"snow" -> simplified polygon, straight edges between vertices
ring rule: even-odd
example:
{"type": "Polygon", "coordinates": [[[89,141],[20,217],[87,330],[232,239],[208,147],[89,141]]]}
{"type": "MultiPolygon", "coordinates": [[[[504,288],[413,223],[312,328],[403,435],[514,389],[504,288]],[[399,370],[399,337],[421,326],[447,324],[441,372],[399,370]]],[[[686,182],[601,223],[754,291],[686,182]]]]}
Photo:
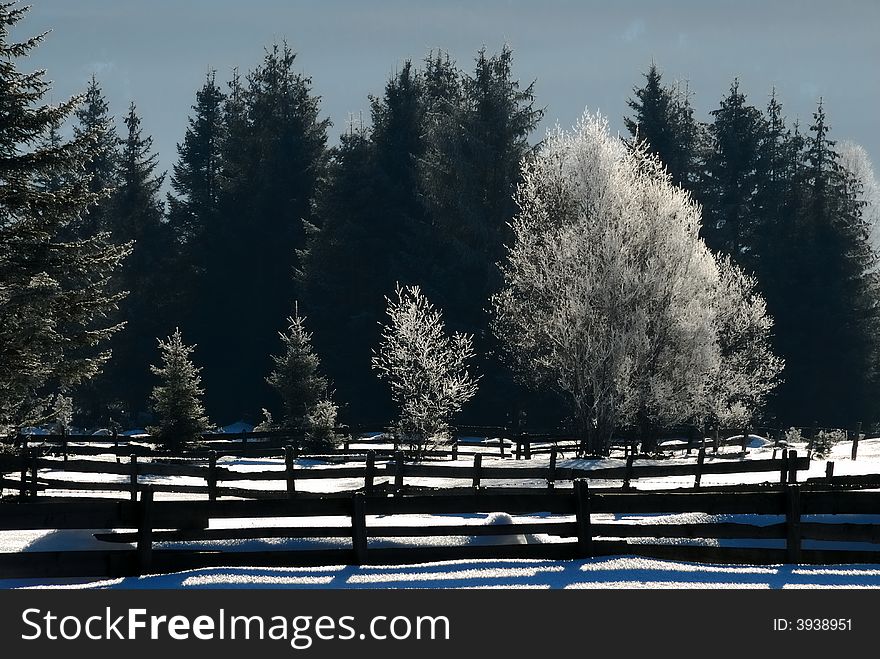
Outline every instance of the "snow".
{"type": "MultiPolygon", "coordinates": [[[[321,568],[225,568],[194,570],[175,574],[111,580],[78,579],[28,580],[0,580],[0,588],[36,587],[119,588],[213,588],[217,587],[366,588],[783,588],[880,587],[880,565],[846,565],[826,567],[714,565],[618,556],[576,561],[522,560],[461,560],[411,566],[332,566],[321,568]]],[[[64,550],[129,549],[132,545],[97,541],[91,531],[0,531],[0,552],[64,550]]],[[[367,516],[367,525],[492,525],[570,521],[572,517],[541,514],[512,516],[502,511],[488,514],[424,515],[367,516]]],[[[250,540],[156,543],[157,548],[222,549],[226,551],[284,550],[325,547],[351,547],[349,538],[313,539],[270,538],[250,540]]],[[[384,547],[492,544],[524,544],[569,541],[546,534],[494,536],[443,536],[423,538],[370,538],[370,548],[384,547]]],[[[594,521],[627,524],[730,522],[765,524],[782,522],[782,517],[749,515],[714,515],[689,513],[672,515],[594,515],[594,521]]],[[[860,440],[857,460],[850,459],[851,442],[842,442],[833,446],[827,459],[835,461],[834,475],[880,474],[880,438],[860,440]]],[[[348,526],[348,517],[317,517],[311,518],[211,519],[209,529],[303,525],[314,526],[348,526]]],[[[219,465],[237,472],[283,470],[283,458],[220,458],[219,465]]],[[[297,481],[299,491],[324,492],[355,489],[364,485],[361,478],[297,481]]],[[[775,472],[744,474],[703,475],[703,486],[774,481],[779,475],[775,472]]],[[[782,540],[666,540],[627,538],[631,542],[669,542],[707,545],[780,547],[782,540]]],[[[127,482],[127,477],[59,471],[41,470],[41,476],[77,481],[127,482]]],[[[638,490],[692,486],[694,477],[670,477],[633,480],[638,490]]],[[[547,466],[549,455],[518,461],[484,453],[483,466],[528,467],[547,466]]],[[[626,464],[619,457],[600,460],[559,459],[558,467],[603,468],[626,464]]],[[[771,458],[774,447],[765,438],[751,435],[746,459],[771,458]]],[[[802,521],[868,523],[880,523],[879,515],[839,516],[805,516],[802,521]]],[[[641,464],[692,464],[697,457],[683,446],[669,458],[637,461],[641,464]]],[[[546,487],[544,480],[521,478],[502,481],[483,479],[483,486],[546,487]]],[[[407,485],[462,486],[462,479],[406,478],[407,485]]],[[[281,481],[235,481],[235,487],[283,490],[285,483],[281,481]]],[[[704,463],[738,459],[739,446],[722,447],[718,456],[709,451],[704,463]]],[[[813,459],[807,472],[799,472],[799,480],[825,475],[826,459],[813,459]]],[[[202,479],[185,477],[151,477],[143,480],[156,483],[205,484],[202,479]]],[[[120,497],[124,494],[69,491],[49,490],[52,495],[120,497]]],[[[335,466],[325,461],[298,459],[295,466],[325,469],[335,466]]],[[[204,498],[197,495],[156,493],[158,499],[204,498]]],[[[473,459],[469,456],[440,463],[469,467],[473,459]]],[[[835,544],[839,548],[867,549],[877,547],[863,543],[835,544]]],[[[804,548],[820,548],[830,544],[805,540],[804,548]]],[[[597,481],[598,486],[616,487],[620,481],[597,481]]],[[[793,445],[800,456],[806,455],[807,445],[793,445]]],[[[390,473],[380,472],[376,482],[390,480],[390,473]]],[[[362,465],[363,461],[351,460],[341,464],[362,465]]],[[[112,456],[96,458],[116,462],[112,456]]],[[[560,480],[558,487],[571,486],[560,480]]]]}
{"type": "Polygon", "coordinates": [[[254,425],[241,420],[235,422],[222,427],[219,430],[220,433],[233,434],[251,432],[254,430],[254,425]]]}
{"type": "Polygon", "coordinates": [[[410,588],[601,589],[616,588],[639,589],[739,589],[880,588],[880,570],[878,566],[844,565],[828,567],[710,565],[632,557],[608,557],[584,560],[560,561],[534,560],[493,560],[449,561],[403,566],[328,566],[317,568],[214,568],[185,571],[173,574],[123,578],[76,583],[52,584],[8,580],[4,585],[10,587],[113,589],[297,588],[370,589],[410,588]]]}

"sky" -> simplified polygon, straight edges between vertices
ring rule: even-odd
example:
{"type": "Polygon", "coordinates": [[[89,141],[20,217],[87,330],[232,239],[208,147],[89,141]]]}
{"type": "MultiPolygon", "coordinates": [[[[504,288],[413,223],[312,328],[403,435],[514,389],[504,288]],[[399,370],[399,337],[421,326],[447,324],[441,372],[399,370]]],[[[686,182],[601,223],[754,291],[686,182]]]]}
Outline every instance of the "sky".
{"type": "Polygon", "coordinates": [[[536,141],[552,125],[571,126],[586,108],[608,115],[613,129],[622,130],[627,100],[653,60],[668,82],[687,81],[698,118],[706,121],[736,76],[751,103],[763,109],[774,86],[788,118],[808,126],[820,95],[824,101],[833,139],[860,142],[874,159],[880,158],[880,140],[876,128],[880,83],[875,67],[880,61],[880,3],[876,0],[779,1],[755,0],[541,0],[449,0],[444,2],[420,0],[30,0],[31,11],[14,33],[17,38],[49,29],[53,31],[20,69],[44,68],[53,84],[53,103],[83,91],[92,73],[96,75],[119,122],[133,100],[143,118],[142,127],[153,136],[163,170],[172,168],[195,94],[211,68],[224,83],[236,66],[244,73],[260,63],[266,46],[285,39],[297,54],[295,68],[312,79],[313,91],[321,97],[322,116],[331,118],[330,141],[335,142],[353,114],[368,117],[368,94],[381,94],[385,81],[406,59],[421,60],[430,49],[443,48],[466,70],[471,70],[475,52],[483,46],[492,54],[508,43],[514,53],[514,75],[524,84],[534,81],[537,104],[547,110],[536,141]]]}

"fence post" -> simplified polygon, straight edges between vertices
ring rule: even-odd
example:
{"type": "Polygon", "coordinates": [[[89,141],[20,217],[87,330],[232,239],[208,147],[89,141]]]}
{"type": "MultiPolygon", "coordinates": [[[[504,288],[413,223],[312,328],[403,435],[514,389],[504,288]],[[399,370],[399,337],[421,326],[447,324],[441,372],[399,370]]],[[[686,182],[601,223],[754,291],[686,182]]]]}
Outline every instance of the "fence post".
{"type": "Polygon", "coordinates": [[[789,484],[797,483],[797,450],[789,450],[788,455],[788,463],[789,471],[788,480],[789,484]]]}
{"type": "Polygon", "coordinates": [[[525,453],[524,457],[528,460],[531,459],[531,443],[530,439],[527,439],[525,443],[525,453]]]}
{"type": "Polygon", "coordinates": [[[623,489],[625,490],[630,489],[633,469],[634,455],[630,454],[627,458],[623,483],[623,489]]]}
{"type": "Polygon", "coordinates": [[[31,474],[30,483],[30,497],[35,499],[38,495],[37,481],[38,467],[38,448],[31,448],[30,470],[31,474]]]}
{"type": "Polygon", "coordinates": [[[783,449],[780,456],[781,467],[780,470],[780,486],[786,486],[788,479],[788,463],[787,450],[783,449]]]}
{"type": "Polygon", "coordinates": [[[588,481],[584,479],[576,479],[574,483],[574,491],[576,499],[577,535],[577,550],[579,558],[588,558],[593,556],[590,511],[590,499],[588,481]]]}
{"type": "Polygon", "coordinates": [[[522,458],[522,436],[521,434],[517,436],[516,442],[515,459],[520,461],[522,458]]]}
{"type": "Polygon", "coordinates": [[[713,447],[713,453],[717,454],[719,449],[720,441],[720,428],[716,425],[713,429],[712,433],[713,447]]]}
{"type": "Polygon", "coordinates": [[[27,472],[28,468],[27,455],[27,449],[23,447],[20,450],[20,457],[21,465],[19,499],[24,500],[27,494],[27,472]]]}
{"type": "Polygon", "coordinates": [[[352,527],[352,542],[355,558],[355,565],[363,565],[367,563],[368,544],[366,524],[365,503],[365,498],[363,493],[355,493],[352,498],[352,511],[351,515],[352,527]]]}
{"type": "Polygon", "coordinates": [[[829,483],[833,480],[834,466],[834,461],[830,461],[826,463],[826,479],[829,483]]]}
{"type": "Polygon", "coordinates": [[[550,459],[550,463],[548,472],[547,485],[548,489],[553,489],[555,486],[555,480],[557,457],[557,449],[555,445],[551,450],[550,459]]]}
{"type": "Polygon", "coordinates": [[[742,432],[741,452],[743,457],[746,455],[749,438],[749,432],[748,428],[744,428],[742,432]]]}
{"type": "Polygon", "coordinates": [[[452,444],[451,453],[451,457],[452,461],[457,460],[458,456],[458,436],[456,435],[453,440],[452,444]]]}
{"type": "Polygon", "coordinates": [[[208,496],[210,501],[215,501],[217,497],[217,477],[216,466],[217,456],[216,451],[212,450],[209,454],[209,461],[207,482],[208,488],[208,496]]]}
{"type": "Polygon", "coordinates": [[[787,562],[791,564],[799,563],[801,550],[801,528],[800,489],[798,485],[788,484],[786,491],[786,517],[787,537],[786,542],[787,562]]]}
{"type": "Polygon", "coordinates": [[[112,435],[114,444],[114,449],[115,459],[117,463],[120,463],[119,447],[118,434],[118,429],[114,427],[112,431],[112,435]]]}
{"type": "Polygon", "coordinates": [[[503,437],[499,437],[500,455],[501,458],[505,458],[505,452],[504,439],[503,437]]]}
{"type": "Polygon", "coordinates": [[[136,454],[131,454],[130,459],[130,494],[132,503],[137,501],[138,481],[138,471],[137,458],[136,454]]]}
{"type": "Polygon", "coordinates": [[[476,489],[480,487],[482,466],[481,464],[482,460],[482,455],[477,453],[474,457],[473,468],[473,478],[472,487],[476,489]]]}
{"type": "Polygon", "coordinates": [[[396,495],[402,491],[404,482],[404,456],[402,451],[395,451],[395,482],[394,486],[396,495]]]}
{"type": "Polygon", "coordinates": [[[350,443],[350,437],[346,434],[343,444],[343,449],[345,453],[349,453],[350,443]]]}
{"type": "Polygon", "coordinates": [[[852,448],[851,453],[851,458],[854,462],[857,457],[858,445],[861,433],[862,423],[858,422],[853,440],[852,448]]]}
{"type": "Polygon", "coordinates": [[[66,427],[62,427],[62,442],[63,462],[66,464],[68,460],[68,429],[66,427]]]}
{"type": "Polygon", "coordinates": [[[364,490],[367,495],[372,495],[374,490],[375,460],[375,451],[369,450],[366,456],[365,477],[364,490]]]}
{"type": "Polygon", "coordinates": [[[284,448],[285,458],[286,493],[288,498],[293,498],[295,495],[295,479],[293,470],[294,460],[294,450],[292,445],[288,444],[284,448]]]}
{"type": "Polygon", "coordinates": [[[698,453],[697,459],[697,463],[695,477],[694,488],[697,489],[700,487],[701,477],[702,468],[704,463],[705,457],[705,447],[701,446],[698,453]]]}
{"type": "Polygon", "coordinates": [[[153,493],[152,486],[146,485],[142,490],[139,509],[139,525],[137,535],[137,572],[139,576],[148,573],[151,567],[152,561],[152,515],[153,493]]]}

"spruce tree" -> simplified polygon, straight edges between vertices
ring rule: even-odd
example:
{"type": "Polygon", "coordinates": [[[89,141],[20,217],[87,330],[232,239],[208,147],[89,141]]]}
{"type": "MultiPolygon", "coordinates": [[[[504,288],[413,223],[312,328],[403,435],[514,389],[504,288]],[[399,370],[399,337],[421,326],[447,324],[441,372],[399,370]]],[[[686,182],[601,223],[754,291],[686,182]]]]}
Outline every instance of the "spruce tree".
{"type": "Polygon", "coordinates": [[[264,379],[272,349],[272,338],[285,319],[294,282],[297,250],[305,246],[305,223],[312,220],[312,205],[326,172],[326,132],[330,121],[320,118],[320,98],[311,92],[311,79],[294,71],[295,53],[285,44],[268,48],[262,63],[247,76],[246,83],[235,82],[224,105],[224,143],[217,233],[205,277],[212,284],[205,298],[214,302],[202,346],[212,370],[205,371],[212,384],[211,406],[234,415],[256,414],[267,392],[264,379]],[[228,345],[238,347],[231,353],[228,345]]]}
{"type": "Polygon", "coordinates": [[[703,235],[711,248],[731,255],[738,264],[753,271],[752,256],[755,250],[755,192],[758,186],[758,172],[761,138],[764,133],[764,119],[761,112],[746,102],[746,96],[740,91],[738,79],[733,81],[729,93],[721,102],[719,108],[710,112],[715,121],[709,126],[711,149],[705,164],[705,172],[701,187],[701,199],[704,204],[703,235]]]}
{"type": "Polygon", "coordinates": [[[645,75],[645,86],[633,88],[634,98],[628,99],[627,104],[633,111],[633,117],[624,117],[624,123],[632,138],[646,145],[650,153],[657,155],[666,166],[674,184],[679,185],[690,191],[695,191],[698,181],[698,167],[697,163],[700,138],[700,128],[693,116],[693,111],[687,91],[677,86],[665,86],[662,82],[662,75],[653,62],[645,75]]]}
{"type": "Polygon", "coordinates": [[[213,70],[196,96],[196,101],[182,142],[177,145],[178,158],[173,167],[171,182],[172,191],[167,198],[167,217],[173,244],[171,270],[180,292],[172,314],[189,335],[201,345],[210,331],[211,304],[216,302],[210,293],[214,283],[207,279],[208,261],[217,241],[224,129],[223,104],[225,96],[217,85],[213,70]]]}
{"type": "Polygon", "coordinates": [[[874,382],[878,352],[877,326],[880,321],[880,300],[875,273],[876,257],[868,241],[868,228],[862,215],[859,183],[840,164],[834,141],[830,139],[823,104],[820,100],[806,145],[804,173],[806,198],[803,220],[811,266],[805,282],[809,305],[807,333],[802,344],[804,364],[808,371],[805,380],[799,384],[802,389],[801,404],[819,414],[828,424],[851,425],[854,419],[873,416],[877,409],[874,382]]]}
{"type": "Polygon", "coordinates": [[[297,314],[287,319],[289,324],[287,333],[279,333],[284,349],[281,355],[272,356],[274,368],[266,381],[273,387],[282,399],[284,423],[293,426],[301,426],[307,414],[322,397],[327,395],[328,380],[319,374],[320,362],[311,345],[312,335],[305,329],[304,318],[297,314]]]}
{"type": "MultiPolygon", "coordinates": [[[[93,135],[94,137],[90,147],[86,170],[91,176],[89,187],[95,194],[114,190],[118,183],[119,141],[108,104],[94,74],[90,80],[81,105],[77,109],[75,113],[77,121],[73,126],[74,136],[93,135]]],[[[85,215],[81,231],[87,235],[98,230],[107,230],[111,200],[106,196],[85,215]]]]}
{"type": "Polygon", "coordinates": [[[419,164],[426,150],[422,76],[407,61],[399,72],[390,77],[381,96],[370,96],[371,129],[352,124],[332,154],[326,184],[317,194],[314,225],[308,227],[307,247],[300,254],[300,278],[305,302],[318,331],[318,346],[342,399],[348,402],[353,417],[377,421],[391,411],[381,387],[370,375],[370,351],[379,339],[379,322],[383,315],[385,295],[399,282],[418,282],[425,278],[431,263],[432,245],[423,201],[419,164]]]}
{"type": "Polygon", "coordinates": [[[161,361],[159,366],[151,365],[150,370],[153,375],[159,377],[161,382],[153,388],[151,396],[152,409],[157,419],[157,425],[148,429],[157,440],[171,450],[176,450],[197,439],[209,426],[202,402],[204,391],[201,386],[200,369],[195,367],[191,359],[195,346],[184,345],[181,332],[177,329],[165,340],[158,339],[161,361]]]}
{"type": "Polygon", "coordinates": [[[133,251],[121,272],[120,288],[130,293],[120,306],[119,317],[127,326],[113,341],[114,359],[100,385],[109,400],[117,399],[131,422],[140,423],[139,415],[145,414],[150,385],[144,370],[154,346],[155,337],[167,334],[174,326],[167,313],[174,305],[177,288],[171,281],[170,260],[173,248],[170,232],[164,218],[164,208],[159,195],[165,175],[156,173],[158,155],[152,151],[152,137],[144,135],[135,104],[131,103],[125,122],[127,136],[122,140],[118,171],[118,186],[113,196],[109,219],[109,227],[115,240],[135,243],[133,251]]]}
{"type": "Polygon", "coordinates": [[[296,312],[288,321],[289,325],[286,333],[278,333],[284,348],[282,354],[273,356],[274,368],[266,380],[275,390],[282,400],[283,425],[288,428],[299,428],[305,431],[308,439],[316,440],[308,443],[308,448],[317,448],[331,439],[327,431],[331,433],[336,420],[336,407],[330,398],[327,379],[320,373],[320,361],[312,346],[312,334],[305,329],[305,319],[296,312]]]}
{"type": "Polygon", "coordinates": [[[97,135],[83,132],[68,140],[50,138],[50,133],[73,113],[82,99],[78,96],[53,106],[42,102],[51,89],[42,72],[21,73],[16,62],[38,47],[45,34],[18,42],[10,39],[10,30],[25,17],[27,8],[4,2],[0,7],[0,101],[4,118],[0,125],[0,318],[0,428],[45,421],[51,414],[48,403],[54,391],[64,390],[95,376],[109,357],[108,340],[120,327],[109,316],[121,297],[111,289],[111,280],[130,248],[125,244],[111,244],[105,232],[71,237],[74,228],[101,196],[90,189],[90,178],[86,166],[97,135]]]}
{"type": "Polygon", "coordinates": [[[215,82],[215,72],[211,71],[203,86],[196,94],[196,102],[192,107],[194,114],[189,119],[183,142],[177,145],[178,159],[173,168],[171,186],[174,193],[168,196],[168,215],[177,238],[192,258],[200,245],[204,245],[204,236],[211,228],[218,210],[220,185],[221,147],[223,140],[223,108],[224,94],[215,82]]]}
{"type": "Polygon", "coordinates": [[[432,112],[437,124],[429,127],[432,141],[423,166],[425,194],[431,223],[436,229],[436,266],[424,284],[424,290],[443,308],[451,328],[474,335],[475,349],[480,356],[479,370],[484,374],[484,385],[473,408],[490,418],[502,418],[514,412],[517,389],[514,385],[512,373],[499,363],[497,342],[490,331],[486,302],[501,286],[501,274],[496,264],[502,260],[511,235],[509,224],[517,210],[513,194],[520,179],[521,163],[534,152],[529,140],[544,112],[535,105],[534,82],[523,87],[513,74],[513,52],[505,45],[499,54],[488,55],[484,48],[477,53],[472,74],[460,74],[460,86],[451,85],[442,65],[433,72],[431,88],[444,90],[454,96],[438,104],[445,112],[432,112]]]}
{"type": "Polygon", "coordinates": [[[370,372],[370,339],[377,340],[384,288],[387,284],[390,246],[395,241],[383,230],[391,219],[383,214],[374,146],[364,126],[352,125],[349,131],[340,137],[340,144],[331,151],[326,183],[316,197],[314,224],[308,224],[306,247],[299,254],[298,280],[303,294],[303,302],[317,331],[315,347],[321,355],[327,372],[334,382],[339,399],[347,402],[347,412],[362,422],[378,422],[390,408],[383,402],[386,398],[370,372]]]}

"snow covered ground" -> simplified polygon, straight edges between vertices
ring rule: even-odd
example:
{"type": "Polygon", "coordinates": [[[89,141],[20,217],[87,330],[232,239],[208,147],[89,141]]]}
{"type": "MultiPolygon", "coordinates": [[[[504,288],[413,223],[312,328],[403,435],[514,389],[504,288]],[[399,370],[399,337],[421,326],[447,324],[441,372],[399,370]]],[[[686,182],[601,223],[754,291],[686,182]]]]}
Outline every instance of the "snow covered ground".
{"type": "MultiPolygon", "coordinates": [[[[109,580],[0,580],[0,587],[153,588],[271,587],[300,588],[880,588],[880,565],[835,566],[829,567],[708,565],[621,556],[574,561],[524,560],[469,560],[406,566],[375,567],[333,566],[318,568],[228,568],[203,569],[173,574],[109,580]]],[[[41,551],[60,549],[128,549],[131,545],[100,542],[89,531],[0,531],[0,552],[41,551]]],[[[276,539],[175,543],[175,547],[222,549],[232,551],[350,546],[348,540],[276,539]]],[[[834,475],[880,474],[880,438],[861,441],[856,462],[850,459],[851,442],[835,445],[827,459],[835,461],[834,475]]],[[[561,541],[557,536],[539,535],[469,538],[457,537],[371,539],[370,547],[400,546],[406,544],[525,543],[561,541]]],[[[719,521],[775,523],[782,519],[752,516],[712,516],[693,514],[653,516],[638,515],[594,516],[594,520],[636,524],[719,521]]],[[[395,525],[450,524],[488,524],[509,522],[511,518],[503,513],[433,516],[421,515],[394,516],[395,525]]],[[[287,518],[250,520],[212,519],[209,528],[303,524],[314,525],[347,525],[347,518],[287,518]]],[[[777,472],[703,476],[703,486],[778,480],[777,472]]],[[[283,460],[223,458],[220,465],[237,471],[283,469],[283,460]]],[[[360,487],[362,479],[305,480],[297,489],[319,492],[360,487]]],[[[693,477],[639,479],[633,482],[638,489],[692,487],[693,477]]],[[[483,465],[502,464],[508,467],[546,466],[548,456],[525,461],[485,457],[483,465]]],[[[562,458],[557,465],[593,468],[624,465],[623,459],[588,461],[562,458]]],[[[546,486],[543,481],[522,479],[499,482],[484,479],[483,486],[546,486]]],[[[772,448],[755,439],[747,457],[751,459],[771,458],[772,448]]],[[[799,472],[800,480],[825,475],[826,459],[813,459],[809,472],[799,472]]],[[[407,485],[461,486],[462,480],[407,479],[407,485]]],[[[283,489],[283,482],[239,482],[235,486],[283,489]]],[[[515,516],[517,522],[561,521],[559,516],[515,516]]],[[[696,455],[685,456],[683,451],[662,463],[693,463],[696,455]]],[[[197,479],[180,477],[156,478],[155,482],[205,483],[197,479]]],[[[879,514],[844,520],[880,524],[879,514]]],[[[706,462],[730,460],[735,448],[727,447],[724,458],[707,455],[706,462]]],[[[70,474],[41,472],[41,476],[72,478],[70,474]]],[[[185,495],[159,493],[156,498],[189,498],[185,495]]],[[[367,524],[389,523],[371,515],[367,524]]],[[[81,474],[81,480],[96,480],[96,474],[81,474]]],[[[795,446],[800,456],[806,455],[806,445],[795,446]]],[[[458,464],[469,465],[472,459],[463,457],[458,464]]],[[[609,481],[596,484],[615,486],[620,482],[609,481]]],[[[773,541],[763,541],[762,546],[776,546],[773,541]]],[[[822,544],[805,542],[805,548],[822,544]]],[[[719,541],[691,540],[705,544],[719,541]]],[[[104,480],[126,477],[104,476],[104,480]]]]}

